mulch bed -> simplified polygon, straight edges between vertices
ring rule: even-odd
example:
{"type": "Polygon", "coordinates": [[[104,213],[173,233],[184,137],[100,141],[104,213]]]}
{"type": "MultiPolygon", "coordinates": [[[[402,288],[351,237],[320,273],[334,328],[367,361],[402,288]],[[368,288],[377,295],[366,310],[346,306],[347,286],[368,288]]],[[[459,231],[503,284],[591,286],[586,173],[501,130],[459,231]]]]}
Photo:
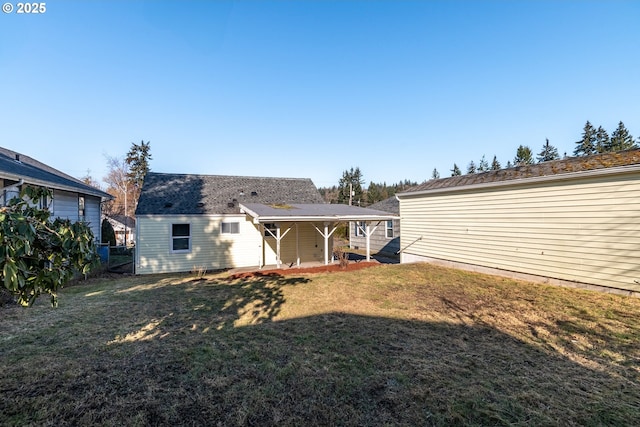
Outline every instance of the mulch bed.
{"type": "Polygon", "coordinates": [[[232,275],[228,278],[232,280],[256,277],[273,276],[283,276],[307,273],[317,273],[343,271],[355,271],[379,265],[381,263],[369,261],[371,262],[361,261],[363,262],[351,262],[345,266],[341,266],[338,264],[334,264],[311,267],[295,267],[283,269],[270,269],[261,271],[241,272],[232,275]]]}

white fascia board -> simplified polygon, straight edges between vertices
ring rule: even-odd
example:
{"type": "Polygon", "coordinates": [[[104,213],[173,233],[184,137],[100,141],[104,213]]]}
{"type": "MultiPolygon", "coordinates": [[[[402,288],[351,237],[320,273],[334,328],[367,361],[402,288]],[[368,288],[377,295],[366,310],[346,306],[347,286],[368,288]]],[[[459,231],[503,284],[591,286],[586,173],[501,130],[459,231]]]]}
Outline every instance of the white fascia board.
{"type": "Polygon", "coordinates": [[[258,216],[254,217],[254,223],[290,222],[316,222],[329,221],[333,222],[356,221],[378,221],[400,219],[400,217],[391,215],[389,216],[360,216],[356,215],[344,216],[328,216],[258,216]]]}
{"type": "Polygon", "coordinates": [[[588,178],[611,175],[626,174],[640,171],[640,165],[625,166],[597,169],[588,171],[574,172],[559,174],[517,179],[475,184],[463,186],[449,187],[439,188],[412,192],[396,193],[396,198],[400,200],[417,196],[434,194],[466,191],[496,187],[503,187],[532,184],[537,183],[553,182],[588,178]]]}
{"type": "Polygon", "coordinates": [[[260,222],[260,216],[255,212],[249,209],[245,206],[241,204],[239,206],[240,208],[240,212],[250,216],[253,218],[253,223],[255,224],[259,224],[260,222]]]}

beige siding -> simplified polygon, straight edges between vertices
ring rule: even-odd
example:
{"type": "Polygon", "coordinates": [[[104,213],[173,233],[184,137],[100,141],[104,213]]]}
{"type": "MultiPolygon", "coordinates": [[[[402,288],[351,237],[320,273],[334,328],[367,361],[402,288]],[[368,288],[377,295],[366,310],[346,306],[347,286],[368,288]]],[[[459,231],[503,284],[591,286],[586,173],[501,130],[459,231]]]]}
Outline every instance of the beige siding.
{"type": "Polygon", "coordinates": [[[640,256],[640,176],[630,174],[562,182],[447,193],[402,197],[400,207],[402,233],[401,246],[406,254],[447,260],[629,290],[640,291],[638,267],[640,256]]]}
{"type": "MultiPolygon", "coordinates": [[[[136,274],[179,272],[187,272],[200,267],[215,269],[258,266],[262,263],[263,250],[266,264],[274,264],[276,259],[275,254],[275,239],[262,237],[261,230],[243,215],[233,216],[137,216],[136,274]],[[171,224],[186,223],[191,224],[191,251],[183,253],[172,253],[171,248],[171,224]],[[241,225],[239,234],[220,234],[221,221],[228,222],[237,222],[241,225]]],[[[323,259],[323,240],[309,224],[298,224],[298,245],[302,262],[323,259]]],[[[283,263],[296,263],[296,232],[295,227],[282,239],[281,250],[283,263]]],[[[286,228],[283,224],[283,233],[286,228]]]]}
{"type": "MultiPolygon", "coordinates": [[[[283,264],[290,265],[296,265],[298,255],[301,262],[316,261],[324,261],[324,238],[308,223],[301,222],[296,225],[292,223],[281,223],[281,233],[284,234],[287,229],[290,229],[281,241],[281,260],[283,264]]],[[[276,259],[276,240],[272,237],[265,237],[265,252],[267,255],[266,264],[274,264],[276,259]]],[[[332,239],[329,245],[329,250],[332,251],[332,239]]]]}

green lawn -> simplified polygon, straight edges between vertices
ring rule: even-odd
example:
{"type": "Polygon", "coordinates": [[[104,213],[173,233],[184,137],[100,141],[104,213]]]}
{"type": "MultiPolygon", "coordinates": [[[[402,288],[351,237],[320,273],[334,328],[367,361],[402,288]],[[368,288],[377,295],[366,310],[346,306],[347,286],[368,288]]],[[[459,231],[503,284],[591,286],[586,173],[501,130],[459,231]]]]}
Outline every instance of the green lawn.
{"type": "Polygon", "coordinates": [[[95,279],[65,288],[59,295],[59,307],[53,310],[44,297],[33,308],[0,308],[0,425],[409,425],[594,425],[640,425],[640,299],[529,283],[422,264],[378,266],[354,272],[257,276],[252,279],[234,279],[224,274],[210,275],[199,281],[188,275],[125,277],[95,279]]]}

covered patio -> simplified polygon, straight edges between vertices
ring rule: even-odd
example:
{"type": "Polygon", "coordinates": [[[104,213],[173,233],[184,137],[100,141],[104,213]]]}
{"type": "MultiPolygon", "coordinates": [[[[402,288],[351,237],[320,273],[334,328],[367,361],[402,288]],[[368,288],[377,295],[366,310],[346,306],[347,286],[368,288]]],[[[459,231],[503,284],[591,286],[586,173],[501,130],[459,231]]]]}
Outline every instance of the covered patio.
{"type": "MultiPolygon", "coordinates": [[[[324,238],[324,264],[328,266],[330,259],[329,241],[340,223],[355,221],[365,225],[359,226],[366,238],[366,260],[369,261],[371,257],[370,248],[370,236],[380,224],[388,220],[399,219],[399,216],[386,212],[354,206],[335,204],[278,204],[240,203],[240,211],[252,218],[253,223],[261,227],[263,238],[267,234],[274,238],[276,243],[276,265],[281,266],[281,240],[293,230],[296,235],[296,240],[297,265],[300,265],[298,230],[298,224],[304,223],[311,224],[316,231],[324,238]]],[[[261,265],[265,265],[264,254],[261,265]]]]}

